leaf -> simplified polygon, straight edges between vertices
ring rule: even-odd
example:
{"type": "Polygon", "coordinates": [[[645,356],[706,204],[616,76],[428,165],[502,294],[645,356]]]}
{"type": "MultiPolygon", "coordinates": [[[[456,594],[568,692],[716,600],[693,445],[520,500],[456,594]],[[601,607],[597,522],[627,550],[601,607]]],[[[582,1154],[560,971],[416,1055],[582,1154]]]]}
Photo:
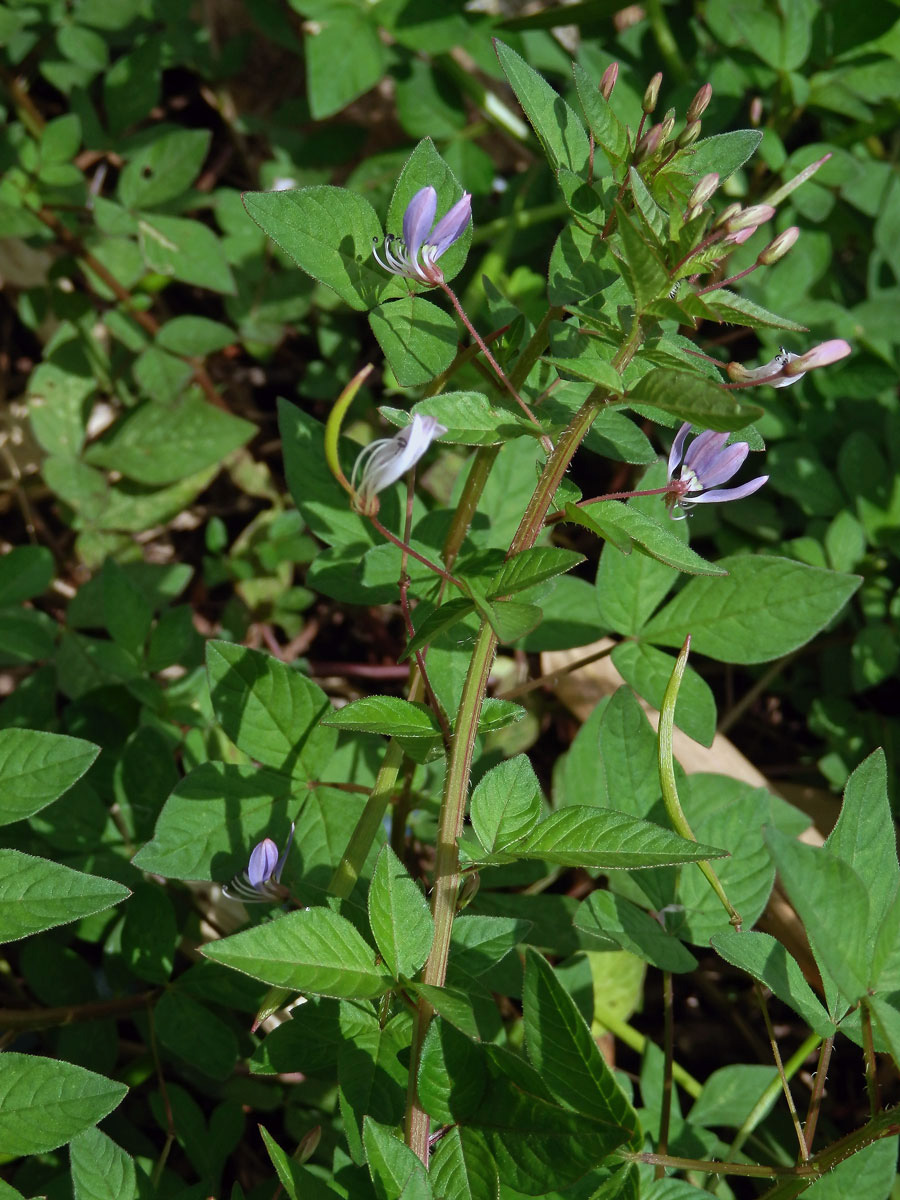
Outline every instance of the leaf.
{"type": "Polygon", "coordinates": [[[621,241],[626,271],[625,277],[635,301],[636,310],[640,313],[655,300],[665,295],[672,286],[667,269],[656,250],[643,235],[621,204],[616,204],[618,235],[621,241]]]}
{"type": "Polygon", "coordinates": [[[897,854],[895,828],[887,791],[887,763],[884,751],[880,748],[871,754],[852,773],[847,783],[838,819],[824,846],[852,868],[860,878],[866,881],[870,908],[870,922],[867,937],[870,946],[878,928],[897,892],[900,875],[897,854]]]}
{"type": "Polygon", "coordinates": [[[370,926],[379,950],[391,974],[396,978],[413,976],[423,965],[431,949],[434,933],[434,925],[428,904],[422,891],[413,880],[390,846],[385,845],[379,855],[368,893],[368,909],[370,926]]]}
{"type": "Polygon", "coordinates": [[[55,565],[51,552],[44,546],[19,546],[0,556],[0,608],[17,604],[40,595],[51,585],[55,572],[55,565]]]}
{"type": "Polygon", "coordinates": [[[667,933],[655,919],[623,897],[611,891],[594,891],[580,906],[575,917],[575,927],[588,934],[599,935],[661,970],[675,972],[692,971],[697,965],[697,959],[678,939],[667,933]]]}
{"type": "Polygon", "coordinates": [[[267,654],[225,641],[211,641],[207,643],[206,659],[212,705],[225,733],[243,751],[260,762],[301,779],[315,778],[327,763],[336,745],[336,735],[324,727],[323,717],[333,711],[325,692],[303,674],[267,654]]]}
{"type": "Polygon", "coordinates": [[[621,163],[628,151],[628,138],[625,128],[599,90],[596,80],[578,63],[573,63],[573,70],[578,96],[596,144],[603,150],[613,164],[621,163]]]}
{"type": "Polygon", "coordinates": [[[412,739],[440,737],[440,727],[434,714],[424,705],[389,696],[376,695],[362,698],[333,711],[322,723],[331,727],[356,732],[366,732],[412,739]]]}
{"type": "MultiPolygon", "coordinates": [[[[641,641],[622,641],[612,651],[611,660],[623,678],[641,697],[658,710],[661,708],[665,691],[675,666],[675,658],[641,641]]],[[[687,735],[706,747],[712,745],[716,730],[717,709],[712,690],[700,674],[688,665],[682,680],[675,712],[675,722],[687,735]]]]}
{"type": "Polygon", "coordinates": [[[808,846],[770,827],[765,830],[766,841],[787,894],[803,923],[820,965],[829,974],[850,1005],[865,995],[870,965],[866,934],[869,915],[869,906],[866,885],[852,867],[827,849],[808,846]]]}
{"type": "Polygon", "coordinates": [[[610,1150],[624,1145],[636,1151],[643,1142],[637,1115],[619,1087],[605,1062],[586,1022],[546,959],[529,947],[526,952],[523,1004],[526,1044],[529,1057],[547,1087],[557,1100],[609,1129],[610,1150]]]}
{"type": "Polygon", "coordinates": [[[655,368],[644,375],[628,392],[627,401],[629,405],[643,405],[653,407],[705,428],[720,431],[739,430],[761,417],[763,410],[754,405],[742,403],[723,387],[703,376],[691,372],[667,368],[655,368]]]}
{"type": "Polygon", "coordinates": [[[14,941],[33,933],[71,922],[112,907],[130,895],[129,889],[114,881],[82,873],[66,866],[11,849],[0,849],[0,942],[14,941]]]}
{"type": "Polygon", "coordinates": [[[473,828],[484,849],[489,853],[498,850],[529,833],[540,817],[541,803],[540,785],[526,755],[521,754],[498,765],[487,772],[476,786],[471,799],[470,815],[473,828]]]}
{"type": "Polygon", "coordinates": [[[203,316],[193,315],[183,315],[168,320],[159,331],[155,342],[158,346],[173,353],[190,357],[212,354],[236,342],[237,334],[230,326],[203,316]]]}
{"type": "Polygon", "coordinates": [[[796,1013],[821,1037],[833,1036],[835,1026],[807,982],[799,965],[786,948],[771,935],[763,932],[727,930],[714,934],[710,940],[713,947],[726,961],[743,970],[761,982],[796,1013]]]}
{"type": "Polygon", "coordinates": [[[790,653],[809,641],[837,615],[860,585],[862,579],[772,556],[750,554],[721,559],[719,566],[729,571],[726,579],[697,578],[690,580],[680,593],[643,627],[642,637],[650,642],[680,647],[690,631],[694,650],[722,661],[747,664],[767,661],[790,653]]]}
{"type": "Polygon", "coordinates": [[[504,917],[485,916],[472,914],[458,917],[452,927],[448,978],[456,977],[479,976],[501,961],[512,949],[526,938],[531,928],[531,921],[504,917]]]}
{"type": "Polygon", "coordinates": [[[432,1186],[436,1194],[447,1200],[497,1200],[500,1185],[497,1167],[482,1137],[476,1130],[469,1129],[461,1130],[455,1127],[448,1130],[438,1144],[430,1168],[432,1186]]]}
{"type": "Polygon", "coordinates": [[[190,390],[173,404],[148,401],[131,410],[86,452],[84,460],[93,465],[116,470],[136,482],[149,485],[163,485],[177,482],[223,461],[231,453],[247,443],[257,432],[251,423],[210,405],[194,392],[190,390]]]}
{"type": "Polygon", "coordinates": [[[233,1030],[207,1007],[178,989],[168,989],[161,996],[154,1010],[155,1031],[160,1043],[167,1051],[212,1079],[222,1081],[229,1079],[239,1055],[238,1041],[233,1030]]]}
{"type": "Polygon", "coordinates": [[[567,866],[580,866],[601,870],[645,868],[725,857],[726,851],[683,839],[658,825],[617,811],[573,806],[552,813],[524,838],[506,849],[506,854],[518,858],[535,859],[567,866]]]}
{"type": "Polygon", "coordinates": [[[416,295],[386,302],[373,309],[369,315],[369,323],[389,366],[401,387],[418,387],[429,382],[451,365],[456,355],[458,346],[458,333],[456,323],[452,316],[424,297],[416,295]]]}
{"type": "Polygon", "coordinates": [[[431,608],[425,604],[420,604],[414,614],[415,635],[410,641],[400,660],[408,659],[417,649],[418,651],[476,611],[474,602],[464,597],[458,597],[445,602],[437,607],[431,608]]]}
{"type": "Polygon", "coordinates": [[[489,398],[479,391],[444,392],[417,402],[409,411],[383,406],[379,410],[385,418],[400,427],[408,427],[414,414],[431,415],[448,430],[440,439],[440,444],[456,444],[472,446],[495,445],[511,437],[528,433],[529,429],[522,420],[521,413],[499,395],[489,398]]]}
{"type": "Polygon", "coordinates": [[[251,848],[266,835],[282,841],[288,834],[288,819],[283,814],[288,805],[292,790],[291,780],[273,771],[242,765],[207,762],[196,768],[177,783],[159,815],[152,839],[139,850],[132,863],[139,869],[173,879],[226,881],[246,866],[251,848]],[[273,812],[279,813],[276,827],[273,812]]]}
{"type": "Polygon", "coordinates": [[[565,511],[568,519],[613,542],[620,551],[619,539],[623,537],[629,546],[623,553],[631,553],[632,546],[663,563],[686,573],[713,576],[725,576],[726,571],[702,558],[661,523],[637,509],[615,500],[579,506],[567,503],[565,511]]]}
{"type": "Polygon", "coordinates": [[[688,171],[693,175],[702,175],[713,172],[718,173],[721,180],[725,179],[752,157],[762,141],[762,130],[735,130],[722,134],[718,134],[699,140],[685,155],[679,156],[679,168],[686,162],[688,171]]]}
{"type": "Polygon", "coordinates": [[[514,51],[495,38],[494,47],[505,75],[535,132],[550,163],[553,168],[566,167],[576,174],[584,175],[588,163],[590,148],[586,133],[578,116],[558,93],[514,51]]]}
{"type": "Polygon", "coordinates": [[[568,572],[584,560],[584,556],[574,551],[556,547],[533,547],[522,551],[505,562],[493,577],[487,589],[488,599],[515,594],[519,591],[535,586],[559,575],[568,572]]]}
{"type": "Polygon", "coordinates": [[[334,290],[343,301],[357,311],[367,310],[380,301],[389,279],[372,257],[373,244],[382,240],[382,230],[374,210],[365,198],[345,189],[326,184],[289,191],[244,194],[243,202],[248,214],[281,249],[310,276],[334,290]]]}
{"type": "Polygon", "coordinates": [[[137,1185],[135,1167],[131,1156],[98,1128],[91,1128],[71,1139],[70,1150],[71,1171],[75,1200],[135,1200],[137,1185]]]}
{"type": "Polygon", "coordinates": [[[431,1200],[433,1192],[425,1167],[416,1154],[389,1130],[370,1117],[366,1117],[363,1124],[363,1141],[369,1170],[378,1200],[431,1200]]]}
{"type": "Polygon", "coordinates": [[[416,995],[427,1001],[441,1018],[449,1022],[469,1038],[479,1041],[480,1037],[476,1015],[469,995],[461,989],[435,986],[412,982],[409,989],[416,995]]]}
{"type": "Polygon", "coordinates": [[[271,985],[338,998],[371,998],[382,994],[391,987],[392,981],[376,969],[375,954],[348,920],[326,908],[310,908],[291,913],[269,924],[256,927],[204,946],[203,953],[206,957],[271,985]]]}
{"type": "Polygon", "coordinates": [[[129,1089],[124,1085],[68,1062],[8,1051],[0,1055],[0,1153],[12,1157],[45,1153],[58,1147],[90,1128],[119,1106],[129,1089]]]}
{"type": "Polygon", "coordinates": [[[138,221],[139,243],[146,265],[150,270],[211,291],[233,295],[237,291],[233,275],[226,259],[222,243],[208,226],[199,221],[161,214],[143,214],[138,221]]]}
{"type": "MultiPolygon", "coordinates": [[[[776,329],[800,332],[805,332],[807,327],[792,320],[772,313],[748,299],[727,289],[716,289],[703,295],[702,302],[710,315],[709,319],[746,326],[755,329],[776,329]]],[[[691,297],[686,298],[689,310],[691,297]]]]}
{"type": "Polygon", "coordinates": [[[198,176],[209,147],[211,135],[207,129],[181,129],[161,135],[129,156],[129,160],[120,172],[117,191],[118,199],[126,208],[135,209],[153,208],[184,194],[198,176]]]}
{"type": "Polygon", "coordinates": [[[0,825],[11,823],[33,815],[62,796],[91,766],[100,752],[100,747],[82,739],[46,732],[14,728],[0,730],[0,825]]]}
{"type": "Polygon", "coordinates": [[[311,116],[317,121],[335,114],[376,85],[384,74],[386,53],[376,24],[365,11],[356,11],[351,7],[331,5],[321,10],[322,20],[317,20],[304,38],[306,65],[306,83],[311,116]],[[341,71],[334,68],[337,62],[343,63],[341,71]]]}

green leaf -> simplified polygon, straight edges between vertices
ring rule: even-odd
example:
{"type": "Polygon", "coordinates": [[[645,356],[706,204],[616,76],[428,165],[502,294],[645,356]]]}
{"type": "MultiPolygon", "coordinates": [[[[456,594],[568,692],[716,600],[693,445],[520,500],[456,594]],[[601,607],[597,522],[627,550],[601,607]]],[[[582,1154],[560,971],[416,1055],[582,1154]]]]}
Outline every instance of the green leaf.
{"type": "Polygon", "coordinates": [[[572,806],[550,814],[527,836],[506,850],[517,858],[535,859],[567,866],[581,866],[600,870],[631,869],[693,862],[703,859],[725,857],[726,851],[686,840],[655,824],[617,811],[572,806]]]}
{"type": "Polygon", "coordinates": [[[137,1183],[134,1163],[130,1155],[99,1129],[91,1128],[71,1139],[70,1148],[71,1171],[75,1200],[135,1200],[137,1193],[137,1183]]]}
{"type": "Polygon", "coordinates": [[[391,987],[392,981],[377,970],[375,953],[348,920],[326,908],[311,908],[291,913],[266,925],[261,925],[202,947],[206,957],[271,985],[338,998],[371,998],[382,994],[391,987]]]}
{"type": "Polygon", "coordinates": [[[715,576],[723,576],[728,573],[720,567],[705,560],[660,522],[623,502],[614,500],[600,502],[579,507],[568,503],[565,510],[568,519],[611,541],[621,551],[620,540],[624,538],[629,548],[621,552],[630,553],[633,547],[667,565],[689,574],[715,576]]]}
{"type": "MultiPolygon", "coordinates": [[[[739,324],[755,329],[777,329],[789,331],[805,332],[807,327],[792,320],[772,313],[748,299],[727,289],[716,289],[703,295],[702,302],[709,319],[734,324],[739,324]]],[[[692,296],[685,297],[686,308],[690,311],[692,296]]],[[[748,419],[755,420],[755,416],[748,419]]]]}
{"type": "Polygon", "coordinates": [[[385,964],[394,977],[412,977],[424,963],[431,949],[434,933],[434,925],[428,904],[422,891],[413,880],[390,846],[385,845],[380,852],[372,878],[368,896],[369,923],[385,964]]]}
{"type": "Polygon", "coordinates": [[[748,1132],[752,1131],[769,1112],[780,1094],[780,1089],[774,1092],[763,1109],[756,1107],[761,1096],[778,1078],[777,1070],[772,1066],[757,1064],[737,1064],[714,1071],[705,1081],[701,1092],[690,1112],[690,1124],[700,1126],[727,1126],[740,1130],[752,1115],[753,1120],[749,1122],[748,1132]]]}
{"type": "Polygon", "coordinates": [[[356,732],[366,732],[406,738],[432,738],[440,736],[440,727],[434,714],[424,705],[407,701],[397,697],[376,695],[362,698],[330,712],[323,724],[336,728],[356,732]]]}
{"type": "Polygon", "coordinates": [[[14,1157],[45,1153],[58,1147],[90,1128],[119,1106],[128,1091],[127,1086],[68,1062],[8,1051],[0,1055],[0,1154],[14,1157]]]}
{"type": "Polygon", "coordinates": [[[12,549],[0,558],[0,608],[15,605],[42,594],[50,585],[56,572],[52,553],[44,546],[20,546],[12,549]]]}
{"type": "Polygon", "coordinates": [[[808,846],[770,827],[765,830],[765,838],[788,897],[802,920],[818,961],[851,1005],[866,993],[870,963],[866,934],[869,918],[869,904],[866,885],[852,867],[827,849],[808,846]]]}
{"type": "Polygon", "coordinates": [[[207,1007],[185,993],[175,989],[167,989],[161,997],[154,1010],[155,1033],[160,1043],[167,1051],[212,1079],[224,1081],[231,1075],[239,1054],[237,1038],[233,1030],[207,1007]]]}
{"type": "Polygon", "coordinates": [[[366,1117],[363,1126],[363,1141],[369,1170],[378,1200],[432,1200],[433,1192],[425,1167],[417,1155],[389,1130],[370,1117],[366,1117]]]}
{"type": "Polygon", "coordinates": [[[172,318],[165,323],[157,335],[156,344],[160,347],[173,353],[190,357],[212,354],[234,343],[237,339],[237,335],[231,327],[203,316],[185,315],[172,318]]]}
{"type": "Polygon", "coordinates": [[[578,63],[573,63],[573,71],[579,99],[596,144],[601,148],[614,165],[623,161],[628,151],[628,136],[625,128],[599,90],[597,80],[593,77],[578,63]]]}
{"type": "Polygon", "coordinates": [[[478,391],[443,392],[418,402],[409,411],[381,406],[380,411],[385,418],[401,428],[409,425],[414,414],[431,415],[448,430],[441,436],[439,444],[457,444],[470,446],[495,445],[511,437],[527,433],[528,429],[522,419],[521,412],[503,397],[496,393],[491,399],[478,391]]]}
{"type": "Polygon", "coordinates": [[[373,244],[382,240],[382,230],[374,209],[364,197],[340,188],[323,185],[289,191],[244,194],[243,201],[248,214],[281,249],[310,276],[334,290],[349,306],[357,310],[366,310],[377,304],[388,285],[388,278],[372,257],[373,244]]]}
{"type": "Polygon", "coordinates": [[[667,269],[656,250],[642,234],[637,225],[621,205],[616,204],[617,232],[621,240],[626,270],[626,280],[634,298],[637,311],[641,312],[655,300],[667,294],[672,286],[667,269]]]}
{"type": "Polygon", "coordinates": [[[535,629],[540,623],[543,617],[543,611],[539,606],[510,600],[497,600],[489,604],[485,601],[476,600],[476,604],[483,613],[497,636],[499,642],[506,644],[514,643],[535,629]]]}
{"type": "Polygon", "coordinates": [[[685,155],[679,156],[679,168],[685,162],[690,173],[698,176],[713,172],[718,173],[721,180],[725,179],[752,157],[762,141],[762,130],[733,130],[723,134],[718,134],[699,140],[685,155]]]}
{"type": "Polygon", "coordinates": [[[547,961],[529,947],[526,951],[523,1004],[526,1045],[531,1062],[540,1074],[542,1081],[557,1100],[608,1129],[609,1151],[621,1146],[636,1150],[642,1145],[642,1135],[637,1115],[616,1082],[599,1049],[583,1016],[547,961]]]}
{"type": "Polygon", "coordinates": [[[321,718],[332,713],[331,704],[324,692],[304,675],[269,655],[228,642],[210,641],[207,645],[206,661],[212,705],[225,733],[241,750],[265,765],[302,779],[315,778],[327,763],[336,743],[336,735],[324,727],[321,718]]]}
{"type": "Polygon", "coordinates": [[[219,293],[235,294],[237,289],[221,242],[209,227],[199,221],[160,214],[143,214],[138,220],[139,242],[146,266],[153,272],[219,293]]]}
{"type": "MultiPolygon", "coordinates": [[[[675,658],[644,642],[622,641],[614,648],[611,655],[612,662],[623,678],[640,696],[658,710],[661,708],[665,691],[675,666],[675,658]]],[[[716,732],[716,703],[711,689],[702,676],[688,666],[683,677],[675,713],[675,722],[687,735],[705,746],[711,746],[716,732]]]]}
{"type": "Polygon", "coordinates": [[[756,406],[742,403],[723,387],[703,376],[691,372],[665,368],[657,368],[646,373],[628,393],[627,400],[630,405],[644,405],[656,408],[696,425],[718,431],[739,430],[761,417],[763,410],[756,406]]]}
{"type": "Polygon", "coordinates": [[[441,1018],[449,1022],[469,1038],[479,1041],[480,1035],[476,1016],[469,994],[461,989],[435,986],[412,982],[409,989],[416,995],[427,1001],[441,1018]]]}
{"type": "Polygon", "coordinates": [[[161,135],[129,157],[119,176],[117,197],[126,208],[135,209],[153,208],[179,196],[187,190],[199,174],[208,150],[211,136],[207,129],[181,129],[161,135]]]}
{"type": "Polygon", "coordinates": [[[519,919],[478,915],[461,915],[454,921],[451,936],[450,964],[448,978],[479,976],[501,961],[517,945],[526,938],[531,928],[531,922],[519,919]]]}
{"type": "Polygon", "coordinates": [[[458,597],[445,602],[436,608],[429,608],[423,604],[418,607],[414,616],[415,636],[411,639],[401,658],[402,661],[434,640],[441,634],[452,628],[476,610],[474,602],[464,597],[458,597]]]}
{"type": "Polygon", "coordinates": [[[296,1162],[282,1149],[264,1126],[258,1126],[271,1161],[275,1169],[280,1182],[290,1200],[329,1200],[336,1194],[304,1167],[296,1162]]]}
{"type": "Polygon", "coordinates": [[[847,783],[839,816],[834,828],[825,843],[825,847],[848,865],[866,882],[870,909],[870,923],[866,938],[870,945],[897,891],[900,877],[897,854],[895,830],[887,789],[887,763],[884,751],[878,748],[855,769],[847,783]]]}
{"type": "Polygon", "coordinates": [[[329,4],[322,12],[322,18],[305,34],[304,43],[307,75],[306,82],[311,115],[314,120],[320,120],[339,112],[378,83],[384,73],[385,49],[380,40],[377,25],[367,12],[329,4]],[[341,70],[336,69],[337,62],[342,64],[341,70]]]}
{"type": "Polygon", "coordinates": [[[123,960],[137,977],[155,985],[166,985],[174,967],[176,947],[181,938],[174,908],[166,890],[155,883],[142,882],[137,884],[124,913],[124,922],[121,934],[121,952],[123,960]]]}
{"type": "Polygon", "coordinates": [[[479,840],[486,851],[491,853],[528,834],[537,823],[541,808],[541,788],[527,756],[522,754],[501,763],[487,772],[478,783],[472,795],[470,813],[472,825],[479,840]]]}
{"type": "Polygon", "coordinates": [[[575,920],[576,928],[587,934],[592,934],[615,944],[661,970],[676,972],[692,971],[697,965],[697,959],[679,940],[667,933],[655,919],[627,899],[609,891],[594,891],[579,907],[575,920]]]}
{"type": "Polygon", "coordinates": [[[584,560],[584,556],[575,551],[554,547],[532,547],[505,561],[488,586],[487,595],[489,599],[514,594],[519,591],[535,586],[570,570],[584,560]]]}
{"type": "Polygon", "coordinates": [[[821,1037],[833,1036],[835,1026],[807,982],[799,965],[786,948],[771,935],[763,932],[727,930],[714,934],[710,940],[713,947],[726,961],[743,970],[761,982],[796,1013],[821,1037]]]}
{"type": "Polygon", "coordinates": [[[106,626],[115,642],[131,655],[139,659],[149,636],[153,621],[153,608],[150,601],[138,585],[111,557],[104,564],[100,574],[103,604],[103,616],[106,626]]]}
{"type": "Polygon", "coordinates": [[[457,353],[459,335],[454,318],[429,300],[421,296],[409,296],[381,304],[369,313],[369,323],[383,353],[400,387],[417,387],[429,382],[451,365],[457,353]]]}
{"type": "Polygon", "coordinates": [[[291,780],[275,771],[207,761],[177,783],[159,815],[153,837],[134,857],[133,864],[143,870],[174,879],[226,881],[238,871],[246,867],[251,848],[264,836],[282,839],[287,836],[287,817],[282,815],[288,807],[292,789],[291,780]],[[273,826],[273,812],[278,814],[279,829],[273,826]]]}
{"type": "Polygon", "coordinates": [[[71,112],[50,121],[45,125],[40,136],[40,156],[42,165],[55,164],[68,164],[77,154],[82,142],[82,129],[80,117],[76,113],[71,112]]]}
{"type": "Polygon", "coordinates": [[[114,881],[82,873],[66,866],[10,849],[0,849],[0,942],[14,941],[33,933],[71,922],[113,906],[130,895],[129,889],[114,881]]]}
{"type": "Polygon", "coordinates": [[[512,49],[495,38],[494,47],[505,75],[535,132],[553,169],[565,167],[577,174],[584,174],[588,163],[590,148],[586,133],[578,116],[558,93],[512,49]]]}
{"type": "Polygon", "coordinates": [[[500,1185],[497,1167],[481,1135],[475,1130],[454,1128],[448,1130],[438,1144],[430,1168],[431,1181],[436,1194],[447,1200],[497,1200],[500,1185]]]}
{"type": "Polygon", "coordinates": [[[66,792],[92,765],[100,751],[100,747],[78,738],[26,729],[0,729],[0,825],[24,819],[51,804],[66,792]]]}
{"type": "Polygon", "coordinates": [[[175,483],[221,462],[231,453],[247,443],[257,433],[254,425],[206,402],[191,389],[172,405],[149,400],[131,410],[86,452],[85,460],[93,465],[116,470],[138,483],[156,485],[175,483]]]}
{"type": "Polygon", "coordinates": [[[681,646],[690,631],[694,650],[722,661],[747,664],[767,661],[787,654],[808,642],[836,616],[859,587],[862,579],[772,556],[750,554],[721,559],[719,566],[729,571],[726,579],[693,578],[641,631],[645,640],[670,646],[681,646]]]}

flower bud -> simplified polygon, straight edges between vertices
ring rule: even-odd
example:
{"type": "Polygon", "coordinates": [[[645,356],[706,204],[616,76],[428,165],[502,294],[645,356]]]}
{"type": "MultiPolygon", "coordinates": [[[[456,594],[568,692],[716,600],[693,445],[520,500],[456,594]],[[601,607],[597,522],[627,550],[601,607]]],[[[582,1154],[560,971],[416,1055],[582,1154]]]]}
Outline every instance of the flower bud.
{"type": "Polygon", "coordinates": [[[662,125],[653,125],[640,139],[634,153],[634,162],[638,164],[653,156],[660,146],[662,139],[662,125]]]}
{"type": "Polygon", "coordinates": [[[318,1146],[321,1136],[321,1125],[317,1125],[310,1130],[301,1138],[294,1155],[295,1161],[302,1165],[310,1159],[318,1146]]]}
{"type": "Polygon", "coordinates": [[[741,212],[741,205],[737,202],[731,202],[718,216],[713,224],[713,228],[718,228],[732,219],[741,212]]]}
{"type": "Polygon", "coordinates": [[[687,110],[686,115],[686,120],[688,124],[698,121],[708,106],[712,96],[713,89],[711,83],[706,83],[697,92],[687,110]]]}
{"type": "Polygon", "coordinates": [[[820,344],[804,354],[793,359],[783,367],[783,374],[788,377],[800,375],[807,371],[832,364],[844,358],[852,352],[849,344],[844,339],[832,339],[820,344]]]}
{"type": "Polygon", "coordinates": [[[696,185],[689,198],[688,204],[691,209],[701,206],[709,200],[718,188],[720,177],[716,172],[705,174],[696,185]]]}
{"type": "Polygon", "coordinates": [[[680,149],[684,149],[690,146],[698,139],[701,129],[701,122],[698,120],[687,124],[681,132],[676,140],[676,146],[680,149]]]}
{"type": "Polygon", "coordinates": [[[786,255],[795,243],[799,235],[799,227],[791,226],[780,234],[758,255],[757,263],[762,266],[769,266],[773,265],[786,255]]]}
{"type": "Polygon", "coordinates": [[[644,113],[648,115],[654,112],[658,99],[659,92],[663,76],[661,72],[657,72],[652,78],[645,91],[642,101],[642,108],[644,113]]]}
{"type": "Polygon", "coordinates": [[[605,70],[601,78],[599,86],[599,91],[605,100],[609,101],[617,80],[619,70],[619,66],[618,62],[612,62],[605,70]]]}
{"type": "Polygon", "coordinates": [[[662,136],[662,142],[667,141],[673,131],[676,121],[676,117],[674,108],[668,110],[661,124],[662,136]]]}
{"type": "Polygon", "coordinates": [[[761,96],[754,96],[751,102],[749,110],[749,116],[750,124],[754,127],[758,127],[762,123],[763,113],[763,104],[761,96]]]}
{"type": "MultiPolygon", "coordinates": [[[[725,229],[728,234],[737,233],[749,228],[755,228],[759,225],[771,219],[775,214],[775,208],[767,204],[758,204],[750,206],[729,219],[725,224],[725,229]]],[[[718,224],[722,223],[721,217],[718,224]]]]}

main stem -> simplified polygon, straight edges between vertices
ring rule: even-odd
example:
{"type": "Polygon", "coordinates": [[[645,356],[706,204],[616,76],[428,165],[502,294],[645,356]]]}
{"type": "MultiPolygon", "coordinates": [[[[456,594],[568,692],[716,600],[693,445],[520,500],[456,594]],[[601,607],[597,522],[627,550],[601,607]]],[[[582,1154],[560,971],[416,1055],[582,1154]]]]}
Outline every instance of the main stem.
{"type": "MultiPolygon", "coordinates": [[[[478,722],[497,643],[493,628],[484,620],[479,631],[463,690],[449,757],[438,834],[432,903],[435,931],[431,953],[423,971],[422,982],[434,986],[444,986],[460,879],[458,845],[464,818],[472,758],[478,722]]],[[[605,394],[593,392],[583,404],[550,456],[513,539],[508,558],[535,544],[556,491],[575,453],[605,401],[605,394]]],[[[420,999],[417,1008],[413,1032],[407,1104],[406,1142],[426,1165],[428,1161],[429,1118],[418,1102],[417,1081],[422,1045],[433,1014],[431,1005],[420,999]]]]}

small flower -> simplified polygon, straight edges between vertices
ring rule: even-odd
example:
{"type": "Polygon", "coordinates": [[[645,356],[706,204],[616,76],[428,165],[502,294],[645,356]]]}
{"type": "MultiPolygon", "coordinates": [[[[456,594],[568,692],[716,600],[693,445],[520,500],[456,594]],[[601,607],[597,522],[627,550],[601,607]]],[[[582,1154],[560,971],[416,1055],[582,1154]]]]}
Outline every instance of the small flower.
{"type": "Polygon", "coordinates": [[[732,478],[747,457],[749,446],[747,442],[736,442],[726,446],[728,432],[705,431],[697,436],[685,453],[685,442],[692,426],[686,422],[681,427],[673,443],[668,462],[669,490],[665,498],[670,509],[677,505],[684,511],[698,503],[716,503],[739,499],[754,493],[766,483],[769,477],[761,476],[737,487],[723,488],[718,486],[732,478]]]}
{"type": "Polygon", "coordinates": [[[734,362],[728,364],[726,371],[732,381],[741,386],[764,383],[776,388],[781,388],[793,385],[808,371],[837,362],[851,353],[851,346],[844,339],[833,339],[812,348],[801,356],[782,348],[770,361],[756,368],[745,368],[742,364],[734,362]]]}
{"type": "Polygon", "coordinates": [[[433,228],[437,204],[437,192],[430,185],[421,189],[412,197],[404,213],[402,239],[392,235],[386,236],[383,246],[385,258],[381,258],[377,250],[373,246],[373,256],[386,271],[433,286],[443,282],[443,275],[436,261],[463,234],[471,219],[471,195],[467,193],[449,210],[433,228]]]}
{"type": "Polygon", "coordinates": [[[400,479],[424,454],[434,439],[446,433],[447,429],[432,416],[415,413],[410,425],[390,438],[377,439],[364,448],[357,458],[351,476],[351,486],[356,494],[358,508],[364,512],[370,509],[376,494],[400,479]]]}
{"type": "Polygon", "coordinates": [[[247,903],[266,902],[279,902],[286,898],[286,889],[280,885],[281,875],[294,837],[294,824],[292,823],[288,839],[280,855],[276,844],[271,838],[266,838],[257,844],[251,853],[247,869],[235,876],[222,890],[229,898],[247,903]]]}

